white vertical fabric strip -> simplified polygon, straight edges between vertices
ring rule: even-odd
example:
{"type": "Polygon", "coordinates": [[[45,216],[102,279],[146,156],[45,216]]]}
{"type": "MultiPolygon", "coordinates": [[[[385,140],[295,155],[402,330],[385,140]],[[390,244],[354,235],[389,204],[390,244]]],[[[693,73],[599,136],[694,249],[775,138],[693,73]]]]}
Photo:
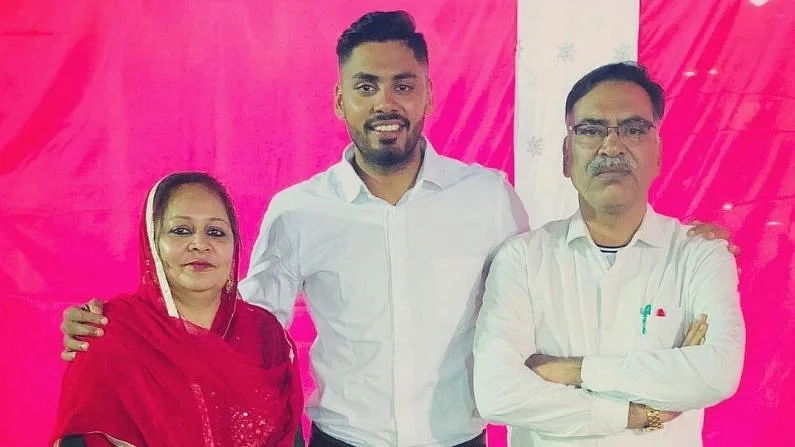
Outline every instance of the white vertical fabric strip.
{"type": "Polygon", "coordinates": [[[167,280],[162,262],[158,252],[155,237],[154,218],[153,214],[154,210],[154,198],[158,187],[162,181],[162,178],[151,190],[147,198],[146,213],[146,226],[147,236],[159,284],[169,317],[180,318],[167,280]]]}
{"type": "Polygon", "coordinates": [[[577,209],[577,195],[571,183],[562,173],[562,143],[565,136],[564,111],[565,98],[574,82],[588,72],[601,65],[612,62],[637,59],[637,44],[639,24],[639,0],[603,0],[598,2],[582,0],[518,0],[518,37],[516,71],[516,101],[514,149],[516,189],[528,212],[532,228],[537,228],[548,222],[568,217],[577,209]]]}

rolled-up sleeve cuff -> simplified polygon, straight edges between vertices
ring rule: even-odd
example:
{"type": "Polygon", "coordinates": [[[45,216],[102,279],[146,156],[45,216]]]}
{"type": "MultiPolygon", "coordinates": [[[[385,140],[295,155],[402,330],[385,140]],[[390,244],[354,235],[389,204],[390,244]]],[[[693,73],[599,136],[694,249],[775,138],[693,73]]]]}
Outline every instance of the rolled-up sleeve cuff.
{"type": "Polygon", "coordinates": [[[591,420],[593,424],[592,433],[604,433],[617,434],[625,430],[628,422],[629,402],[627,401],[606,396],[593,396],[595,400],[592,407],[593,411],[591,420]]]}
{"type": "Polygon", "coordinates": [[[582,388],[594,392],[608,392],[614,389],[612,385],[618,377],[618,372],[622,358],[614,356],[596,356],[585,356],[583,359],[581,369],[582,388]]]}

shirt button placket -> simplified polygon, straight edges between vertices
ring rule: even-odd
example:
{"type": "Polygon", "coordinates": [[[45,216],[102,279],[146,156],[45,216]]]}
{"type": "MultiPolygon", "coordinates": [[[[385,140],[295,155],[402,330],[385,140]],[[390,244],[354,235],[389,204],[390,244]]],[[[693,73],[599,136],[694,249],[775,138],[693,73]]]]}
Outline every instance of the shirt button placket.
{"type": "Polygon", "coordinates": [[[406,211],[405,203],[394,207],[390,207],[387,215],[391,289],[391,300],[394,348],[393,369],[393,377],[394,413],[396,433],[395,445],[400,445],[406,442],[401,439],[400,433],[406,433],[406,425],[411,423],[405,419],[411,414],[412,409],[408,408],[402,397],[407,391],[411,389],[410,376],[413,370],[413,356],[410,333],[411,309],[410,294],[407,289],[409,285],[408,276],[408,241],[406,211]]]}

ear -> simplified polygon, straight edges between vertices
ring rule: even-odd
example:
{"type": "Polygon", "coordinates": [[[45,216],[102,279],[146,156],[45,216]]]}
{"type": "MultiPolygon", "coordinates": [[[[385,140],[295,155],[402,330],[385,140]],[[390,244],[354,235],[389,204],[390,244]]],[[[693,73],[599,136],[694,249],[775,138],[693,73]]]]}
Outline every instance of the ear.
{"type": "Polygon", "coordinates": [[[563,141],[562,146],[562,163],[563,173],[565,177],[570,178],[571,174],[571,152],[570,141],[568,136],[566,136],[563,141]]]}
{"type": "Polygon", "coordinates": [[[343,103],[342,90],[340,83],[339,82],[335,85],[334,100],[334,104],[335,114],[339,119],[344,120],[345,116],[344,115],[343,103]]]}
{"type": "Polygon", "coordinates": [[[663,143],[662,139],[659,135],[658,137],[657,152],[657,157],[656,161],[659,174],[659,172],[661,168],[661,162],[663,147],[663,143]]]}
{"type": "Polygon", "coordinates": [[[434,109],[433,94],[433,86],[432,82],[430,78],[428,78],[426,85],[427,94],[426,101],[425,114],[426,116],[431,115],[434,109]]]}
{"type": "Polygon", "coordinates": [[[657,139],[654,143],[654,147],[648,149],[651,149],[655,152],[650,156],[654,157],[654,160],[649,160],[650,163],[654,163],[651,167],[651,171],[652,181],[657,178],[658,178],[661,172],[662,158],[662,141],[658,134],[657,139]]]}

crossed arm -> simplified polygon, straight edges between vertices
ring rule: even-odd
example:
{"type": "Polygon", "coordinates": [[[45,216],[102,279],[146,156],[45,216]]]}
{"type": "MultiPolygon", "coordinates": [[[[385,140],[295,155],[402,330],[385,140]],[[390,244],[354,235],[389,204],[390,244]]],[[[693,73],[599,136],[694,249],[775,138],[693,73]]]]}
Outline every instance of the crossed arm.
{"type": "Polygon", "coordinates": [[[540,354],[535,341],[534,316],[524,260],[526,244],[515,239],[504,246],[492,265],[476,330],[474,349],[475,360],[474,375],[475,398],[481,415],[488,420],[527,428],[550,437],[592,436],[617,434],[628,428],[640,428],[646,426],[646,409],[668,410],[660,415],[663,423],[677,416],[678,412],[712,405],[733,394],[739,380],[744,342],[744,332],[736,294],[736,273],[729,253],[715,253],[703,275],[699,275],[693,293],[704,296],[693,307],[694,312],[710,315],[709,337],[705,340],[708,327],[705,315],[692,324],[681,346],[649,352],[637,352],[620,355],[600,355],[577,358],[558,358],[540,354]]]}
{"type": "MultiPolygon", "coordinates": [[[[537,375],[548,382],[581,388],[583,383],[582,372],[583,357],[558,357],[536,353],[527,358],[524,365],[537,375]]],[[[678,347],[698,346],[704,344],[708,327],[707,314],[702,314],[699,319],[690,324],[684,340],[678,347]]],[[[646,427],[648,423],[647,412],[651,407],[638,403],[630,402],[628,412],[627,429],[637,429],[646,427]]],[[[664,411],[660,413],[661,422],[665,423],[679,416],[682,412],[676,411],[664,411]]]]}
{"type": "MultiPolygon", "coordinates": [[[[527,358],[524,364],[540,377],[549,382],[580,387],[582,386],[582,371],[583,357],[558,357],[536,353],[527,358]]],[[[677,347],[680,348],[691,346],[696,346],[704,344],[708,327],[707,314],[702,314],[699,318],[690,324],[683,342],[677,347]]]]}

